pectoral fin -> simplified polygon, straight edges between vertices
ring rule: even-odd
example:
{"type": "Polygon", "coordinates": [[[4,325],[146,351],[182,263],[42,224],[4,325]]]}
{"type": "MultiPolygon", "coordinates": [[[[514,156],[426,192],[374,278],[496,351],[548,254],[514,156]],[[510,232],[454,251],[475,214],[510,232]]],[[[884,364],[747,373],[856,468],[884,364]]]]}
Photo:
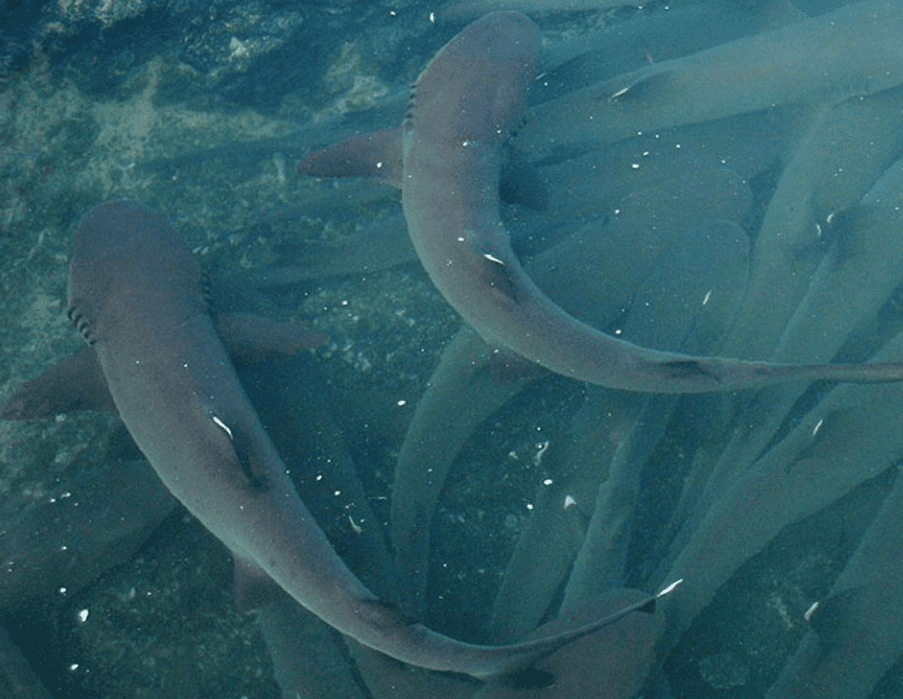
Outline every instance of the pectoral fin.
{"type": "Polygon", "coordinates": [[[401,128],[381,130],[353,137],[312,153],[299,163],[297,169],[300,174],[319,177],[374,177],[396,187],[400,187],[402,172],[401,128]]]}
{"type": "Polygon", "coordinates": [[[261,568],[255,563],[249,559],[241,557],[233,552],[234,566],[235,603],[240,612],[248,612],[271,603],[291,599],[287,593],[261,568]]]}
{"type": "Polygon", "coordinates": [[[0,420],[20,420],[49,418],[58,414],[84,410],[103,410],[116,413],[116,408],[94,350],[90,346],[20,387],[12,396],[0,412],[0,420]]]}
{"type": "Polygon", "coordinates": [[[274,357],[295,355],[303,350],[317,347],[325,343],[327,338],[323,334],[311,331],[298,325],[294,325],[244,313],[222,313],[216,315],[215,320],[217,331],[231,358],[237,363],[250,363],[263,361],[274,357]]]}

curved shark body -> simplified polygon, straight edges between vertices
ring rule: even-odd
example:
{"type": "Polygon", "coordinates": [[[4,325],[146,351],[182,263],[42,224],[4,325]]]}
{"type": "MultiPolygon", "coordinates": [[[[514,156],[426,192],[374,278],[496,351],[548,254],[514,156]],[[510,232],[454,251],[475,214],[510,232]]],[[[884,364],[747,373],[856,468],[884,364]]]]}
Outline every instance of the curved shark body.
{"type": "Polygon", "coordinates": [[[534,22],[518,12],[497,12],[468,25],[433,58],[417,80],[400,135],[389,130],[357,137],[312,154],[298,165],[300,173],[324,176],[371,175],[401,186],[404,213],[418,257],[441,294],[486,341],[506,348],[558,374],[611,388],[658,393],[696,393],[737,390],[796,380],[882,382],[903,380],[903,363],[797,365],[689,355],[645,348],[601,332],[567,313],[536,286],[514,253],[499,211],[499,180],[507,159],[506,144],[527,113],[527,89],[533,79],[541,44],[534,22]]]}
{"type": "MultiPolygon", "coordinates": [[[[69,284],[69,316],[90,346],[88,355],[61,366],[80,368],[106,385],[86,391],[100,408],[112,402],[135,441],[172,494],[235,554],[238,569],[260,580],[271,581],[323,621],[365,645],[410,664],[434,670],[456,672],[484,679],[513,672],[568,642],[608,624],[635,610],[651,611],[655,598],[651,596],[610,616],[564,634],[511,646],[485,646],[463,643],[429,630],[381,601],[367,589],[338,556],[293,487],[285,465],[264,430],[243,389],[204,298],[201,272],[189,251],[162,216],[137,203],[119,201],[98,206],[83,217],[76,239],[69,284]]],[[[34,416],[33,406],[46,404],[30,395],[60,385],[41,377],[23,386],[2,411],[6,420],[34,416]]],[[[59,369],[43,376],[58,379],[59,369]]]]}

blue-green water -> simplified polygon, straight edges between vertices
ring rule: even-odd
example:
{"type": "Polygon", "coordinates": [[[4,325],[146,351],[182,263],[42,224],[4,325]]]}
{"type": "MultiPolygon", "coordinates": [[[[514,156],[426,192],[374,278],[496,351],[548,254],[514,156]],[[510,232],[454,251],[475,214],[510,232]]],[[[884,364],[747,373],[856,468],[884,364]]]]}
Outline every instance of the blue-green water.
{"type": "MultiPolygon", "coordinates": [[[[64,313],[71,240],[81,214],[104,200],[138,198],[167,215],[213,280],[215,304],[310,326],[329,338],[308,356],[247,369],[240,374],[309,505],[350,566],[376,590],[384,586],[357,529],[387,547],[395,466],[415,411],[462,324],[419,266],[406,242],[398,191],[379,182],[301,178],[294,164],[308,152],[350,135],[401,123],[409,88],[425,64],[463,25],[431,16],[439,7],[418,1],[309,3],[74,0],[41,4],[0,3],[0,399],[82,346],[64,313]],[[357,521],[363,498],[377,521],[357,521]]],[[[653,592],[680,569],[691,592],[678,591],[655,657],[636,664],[635,679],[646,697],[763,697],[809,630],[803,614],[855,569],[883,580],[879,561],[849,564],[893,490],[902,443],[892,435],[894,388],[865,387],[833,404],[829,385],[663,400],[594,388],[485,357],[491,348],[477,344],[462,355],[428,442],[459,433],[464,447],[432,456],[453,462],[431,523],[426,598],[419,612],[430,627],[475,643],[553,618],[583,575],[581,596],[623,586],[653,592]],[[770,458],[776,485],[744,498],[746,476],[770,458]],[[704,519],[724,502],[731,517],[704,519]],[[700,530],[716,542],[694,550],[700,530]],[[765,501],[788,501],[775,513],[765,501]]],[[[766,360],[785,336],[780,308],[796,308],[814,281],[845,268],[897,221],[893,180],[867,218],[829,215],[861,206],[860,199],[901,156],[894,89],[865,97],[849,119],[831,104],[800,104],[667,130],[592,148],[565,133],[544,134],[564,147],[521,154],[541,185],[544,203],[516,198],[502,205],[516,248],[562,307],[604,318],[604,330],[646,344],[678,350],[685,343],[766,360]],[[775,284],[750,323],[731,314],[744,294],[750,244],[754,266],[773,262],[754,247],[769,228],[799,225],[804,237],[790,251],[794,274],[775,284]],[[786,174],[804,155],[837,168],[794,184],[786,174]]],[[[234,609],[230,553],[181,508],[169,503],[115,417],[81,412],[43,423],[0,423],[0,620],[53,697],[278,697],[289,660],[268,646],[257,617],[234,609]],[[135,520],[120,533],[104,516],[116,506],[135,520]],[[126,464],[144,476],[115,481],[110,473],[126,464]]],[[[594,82],[793,20],[787,6],[712,2],[631,9],[531,14],[542,31],[548,71],[530,99],[536,105],[594,82]]],[[[838,339],[819,354],[817,341],[787,361],[863,360],[894,337],[900,326],[898,276],[880,267],[878,254],[873,268],[812,326],[838,339]],[[857,300],[873,287],[888,290],[870,304],[857,300]]],[[[473,696],[475,682],[404,671],[338,641],[330,659],[301,657],[311,697],[368,697],[473,696]],[[337,675],[325,681],[314,672],[330,662],[337,675]]],[[[861,611],[824,614],[823,634],[854,659],[876,656],[871,641],[855,641],[857,619],[874,619],[873,600],[861,611]]],[[[873,692],[862,679],[856,696],[900,697],[899,639],[888,638],[880,649],[889,657],[873,692]]],[[[599,674],[598,696],[607,696],[604,650],[585,664],[599,674]]],[[[528,115],[524,142],[534,147],[543,125],[528,115]]],[[[319,650],[338,637],[303,627],[319,650]]],[[[835,7],[809,1],[802,9],[813,16],[835,7]]]]}

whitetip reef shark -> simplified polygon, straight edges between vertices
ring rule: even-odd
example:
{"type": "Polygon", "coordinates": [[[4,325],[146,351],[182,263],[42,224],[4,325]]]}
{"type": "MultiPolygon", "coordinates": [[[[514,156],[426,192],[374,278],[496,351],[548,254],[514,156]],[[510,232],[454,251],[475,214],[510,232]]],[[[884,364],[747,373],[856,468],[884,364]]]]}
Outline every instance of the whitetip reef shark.
{"type": "Polygon", "coordinates": [[[485,646],[461,642],[428,629],[372,594],[341,560],[294,489],[281,458],[263,428],[238,379],[224,341],[247,352],[256,344],[282,351],[316,344],[306,331],[290,332],[262,319],[244,318],[242,322],[220,321],[219,329],[207,307],[201,271],[191,254],[163,216],[136,202],[116,201],[94,208],[81,219],[70,270],[68,315],[89,346],[82,354],[19,388],[0,414],[5,420],[45,416],[66,408],[114,408],[166,487],[212,533],[234,554],[238,582],[257,590],[274,584],[328,624],[367,646],[406,663],[433,670],[461,673],[484,680],[518,674],[535,660],[634,611],[653,612],[656,599],[673,588],[648,596],[610,615],[563,633],[514,645],[485,646]]]}
{"type": "Polygon", "coordinates": [[[499,210],[499,178],[508,158],[507,143],[527,115],[527,90],[534,77],[540,46],[539,30],[529,18],[518,12],[497,12],[468,25],[433,58],[417,80],[402,128],[359,136],[314,153],[298,164],[299,173],[323,176],[374,175],[401,187],[403,208],[409,232],[422,265],[447,302],[491,344],[504,347],[556,373],[609,388],[658,393],[700,393],[744,389],[797,380],[883,382],[903,380],[903,363],[797,365],[689,355],[640,347],[597,330],[567,313],[536,286],[514,253],[499,210]]]}

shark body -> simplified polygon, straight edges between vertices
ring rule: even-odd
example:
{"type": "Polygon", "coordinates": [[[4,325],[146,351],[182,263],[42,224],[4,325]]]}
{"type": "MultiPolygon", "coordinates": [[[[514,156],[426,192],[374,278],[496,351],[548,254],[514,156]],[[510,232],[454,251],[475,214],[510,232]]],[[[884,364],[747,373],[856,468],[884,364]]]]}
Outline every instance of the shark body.
{"type": "Polygon", "coordinates": [[[650,349],[608,335],[576,319],[545,295],[527,274],[513,250],[500,213],[499,181],[507,160],[506,144],[527,115],[527,91],[535,72],[540,46],[539,31],[531,20],[518,12],[497,12],[468,25],[433,58],[417,80],[400,134],[387,131],[357,137],[310,156],[299,164],[301,174],[334,175],[375,175],[390,183],[400,183],[405,219],[420,261],[442,295],[488,343],[504,347],[556,373],[611,388],[656,393],[699,393],[753,388],[796,380],[882,382],[903,380],[903,363],[797,365],[690,355],[650,349]]]}
{"type": "Polygon", "coordinates": [[[372,594],[338,556],[293,487],[285,465],[264,430],[239,381],[203,294],[201,272],[189,251],[162,216],[137,203],[119,201],[98,206],[83,217],[77,236],[70,274],[68,314],[89,345],[88,352],[22,387],[2,411],[5,419],[28,418],[60,406],[36,395],[73,382],[59,378],[76,370],[102,384],[84,391],[71,407],[115,407],[135,441],[171,493],[235,554],[237,569],[261,582],[273,583],[328,624],[365,645],[406,663],[434,670],[456,672],[483,679],[511,673],[568,642],[604,626],[635,610],[651,611],[655,598],[651,596],[614,614],[557,636],[510,646],[483,646],[464,643],[437,633],[407,617],[372,594]]]}

